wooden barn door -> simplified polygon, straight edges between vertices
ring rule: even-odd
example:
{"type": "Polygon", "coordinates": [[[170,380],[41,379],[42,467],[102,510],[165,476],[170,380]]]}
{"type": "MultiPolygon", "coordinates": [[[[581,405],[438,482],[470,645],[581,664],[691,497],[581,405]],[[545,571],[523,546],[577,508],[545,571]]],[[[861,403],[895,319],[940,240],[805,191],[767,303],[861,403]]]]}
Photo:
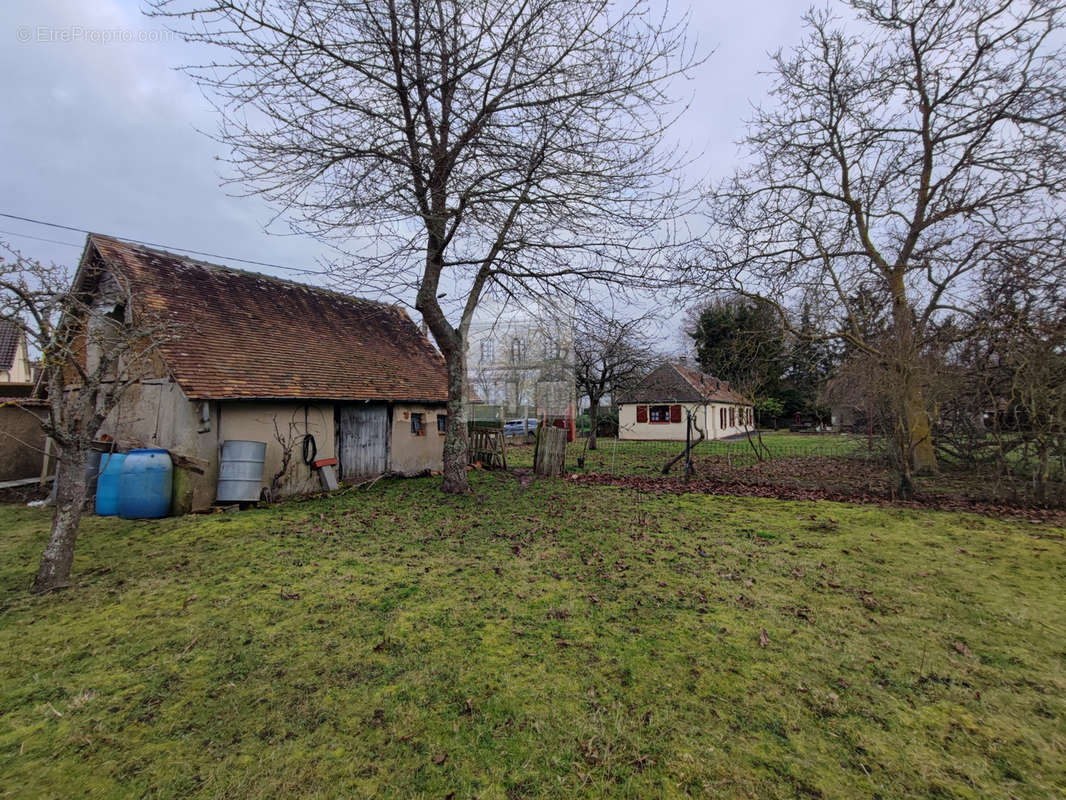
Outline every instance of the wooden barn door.
{"type": "Polygon", "coordinates": [[[365,476],[378,475],[386,471],[388,459],[388,415],[386,405],[382,404],[339,405],[336,425],[337,449],[341,479],[350,480],[365,476]]]}

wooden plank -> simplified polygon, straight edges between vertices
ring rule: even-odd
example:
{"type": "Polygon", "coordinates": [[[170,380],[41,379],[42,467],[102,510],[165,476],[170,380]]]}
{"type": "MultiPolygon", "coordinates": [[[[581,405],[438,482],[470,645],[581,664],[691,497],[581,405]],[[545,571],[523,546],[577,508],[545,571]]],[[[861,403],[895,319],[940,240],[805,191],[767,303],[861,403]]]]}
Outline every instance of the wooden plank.
{"type": "Polygon", "coordinates": [[[50,437],[46,438],[42,463],[42,467],[39,482],[40,486],[44,487],[50,472],[51,453],[53,446],[53,441],[50,437]]]}
{"type": "Polygon", "coordinates": [[[565,470],[565,465],[567,434],[565,430],[549,426],[538,426],[538,435],[539,439],[536,456],[535,470],[536,474],[547,476],[561,476],[565,470]]]}

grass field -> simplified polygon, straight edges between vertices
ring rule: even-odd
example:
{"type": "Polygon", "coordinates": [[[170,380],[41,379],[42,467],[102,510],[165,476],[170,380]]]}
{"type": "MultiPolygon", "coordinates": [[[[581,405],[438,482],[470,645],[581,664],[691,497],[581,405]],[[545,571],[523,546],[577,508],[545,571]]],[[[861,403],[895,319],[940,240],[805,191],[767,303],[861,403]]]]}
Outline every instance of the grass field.
{"type": "MultiPolygon", "coordinates": [[[[577,469],[578,457],[585,456],[585,471],[623,475],[658,475],[666,462],[683,451],[685,442],[599,439],[597,451],[586,450],[585,439],[580,438],[568,445],[567,469],[577,469]]],[[[866,437],[832,434],[820,435],[783,432],[764,432],[761,438],[768,458],[778,458],[822,456],[828,457],[868,455],[866,437]]],[[[703,441],[692,450],[695,459],[722,459],[732,465],[745,466],[757,463],[755,452],[746,438],[725,440],[703,441]]],[[[532,467],[533,447],[508,439],[508,466],[532,467]]],[[[681,466],[674,469],[675,474],[682,474],[681,466]]]]}
{"type": "Polygon", "coordinates": [[[23,507],[0,506],[0,796],[26,798],[560,798],[593,797],[1051,798],[1066,792],[1066,547],[1061,529],[974,516],[855,506],[690,495],[662,496],[543,480],[525,489],[512,475],[474,472],[474,495],[444,498],[434,478],[382,482],[337,497],[240,513],[143,522],[92,518],[84,526],[71,590],[39,599],[25,593],[47,531],[47,514],[23,507]]]}

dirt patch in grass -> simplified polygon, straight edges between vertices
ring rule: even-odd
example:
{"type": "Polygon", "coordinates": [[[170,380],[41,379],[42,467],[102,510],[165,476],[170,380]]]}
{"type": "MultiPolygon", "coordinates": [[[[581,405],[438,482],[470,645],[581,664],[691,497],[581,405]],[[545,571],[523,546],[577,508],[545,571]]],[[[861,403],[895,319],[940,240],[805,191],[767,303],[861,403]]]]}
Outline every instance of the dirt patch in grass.
{"type": "Polygon", "coordinates": [[[581,485],[615,486],[655,493],[696,493],[791,500],[813,500],[858,503],[916,509],[969,512],[995,517],[1023,519],[1066,526],[1066,510],[1029,507],[990,502],[958,493],[924,491],[913,501],[902,501],[883,489],[883,470],[847,459],[816,459],[784,459],[751,467],[731,467],[720,464],[701,464],[696,476],[686,480],[682,477],[648,477],[633,475],[571,474],[570,480],[581,485]],[[817,478],[822,472],[833,475],[832,481],[817,478]]]}
{"type": "MultiPolygon", "coordinates": [[[[897,479],[887,467],[881,454],[867,449],[865,440],[857,436],[769,433],[762,436],[768,458],[760,462],[746,439],[703,442],[692,452],[696,474],[688,490],[787,499],[818,499],[879,504],[896,502],[897,479]]],[[[995,515],[1011,515],[1051,521],[1066,521],[1066,511],[1061,502],[1040,502],[1034,497],[1032,484],[1016,476],[1005,476],[945,463],[937,475],[915,477],[918,497],[911,507],[967,511],[995,515]]],[[[566,468],[589,485],[622,485],[654,491],[655,482],[662,482],[662,491],[676,492],[685,467],[678,461],[669,475],[663,476],[661,467],[684,450],[683,442],[607,440],[595,451],[586,451],[584,440],[569,445],[566,468]]],[[[508,464],[524,468],[532,464],[532,447],[508,445],[508,464]]],[[[1062,492],[1051,491],[1052,499],[1062,492]]]]}

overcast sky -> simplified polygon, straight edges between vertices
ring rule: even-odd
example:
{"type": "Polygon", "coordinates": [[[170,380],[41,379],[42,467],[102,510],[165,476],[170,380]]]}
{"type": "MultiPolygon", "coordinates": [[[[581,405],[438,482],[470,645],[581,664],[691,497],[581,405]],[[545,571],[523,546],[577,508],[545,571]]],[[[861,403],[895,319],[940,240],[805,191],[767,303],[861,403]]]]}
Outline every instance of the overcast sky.
{"type": "MultiPolygon", "coordinates": [[[[139,0],[5,0],[0,6],[0,103],[6,122],[0,129],[0,212],[83,228],[112,235],[241,258],[314,269],[326,249],[311,239],[266,233],[271,210],[256,198],[232,196],[234,188],[221,189],[220,147],[198,130],[215,131],[215,114],[190,79],[173,68],[194,59],[188,45],[164,31],[158,21],[142,16],[139,0]]],[[[767,87],[768,52],[798,41],[800,15],[808,4],[799,0],[706,1],[692,5],[692,31],[713,55],[681,92],[692,97],[692,106],[675,133],[693,149],[704,153],[699,173],[721,177],[731,170],[750,104],[759,101],[767,87]]],[[[0,236],[33,257],[74,265],[84,240],[84,235],[0,217],[0,236]],[[33,236],[74,246],[38,241],[33,236]]],[[[288,272],[230,262],[234,266],[314,281],[288,272]]],[[[273,233],[285,234],[285,226],[274,223],[273,233]]]]}

